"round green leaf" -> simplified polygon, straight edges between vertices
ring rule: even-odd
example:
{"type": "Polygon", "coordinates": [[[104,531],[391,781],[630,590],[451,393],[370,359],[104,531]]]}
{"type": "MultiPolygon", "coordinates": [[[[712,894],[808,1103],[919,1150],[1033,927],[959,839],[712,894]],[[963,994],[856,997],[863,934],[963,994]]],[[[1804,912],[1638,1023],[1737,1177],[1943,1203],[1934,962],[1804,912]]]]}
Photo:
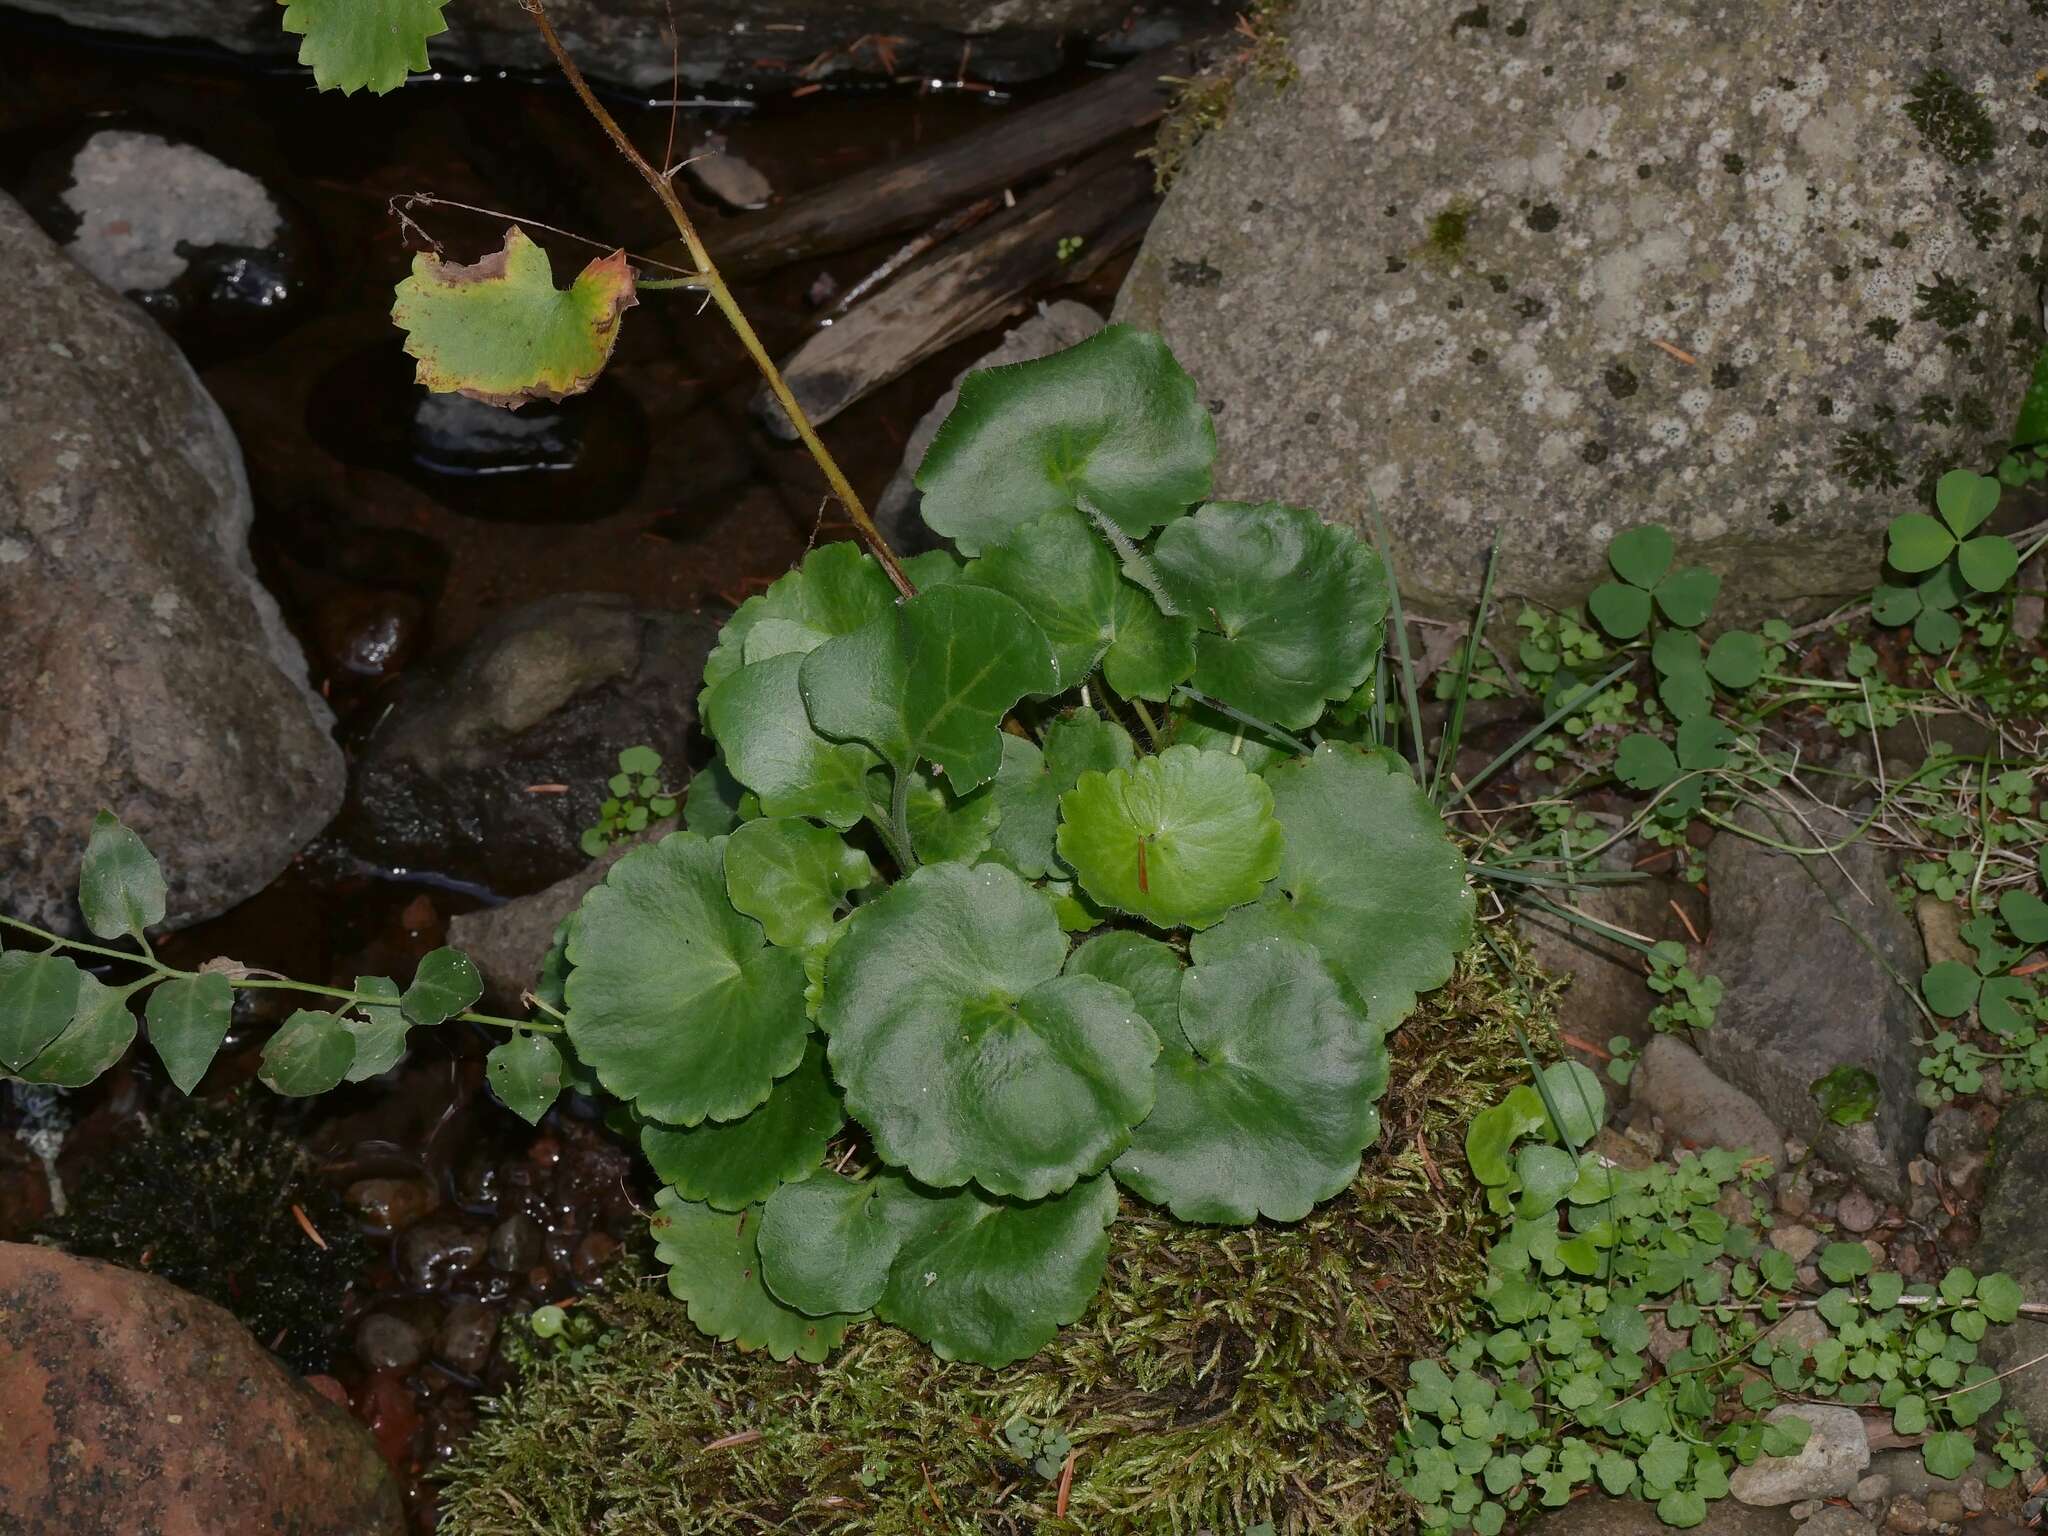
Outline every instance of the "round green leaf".
{"type": "Polygon", "coordinates": [[[1689,628],[1699,625],[1708,617],[1718,596],[1721,580],[1718,574],[1699,567],[1688,567],[1673,573],[1658,585],[1654,594],[1657,606],[1671,623],[1689,628]]]}
{"type": "Polygon", "coordinates": [[[263,1047],[259,1079],[279,1094],[297,1097],[318,1095],[342,1083],[354,1058],[355,1039],[338,1014],[301,1009],[294,1011],[263,1047]]]}
{"type": "Polygon", "coordinates": [[[1114,637],[1101,662],[1103,675],[1113,692],[1127,699],[1168,700],[1176,686],[1187,681],[1196,671],[1197,657],[1194,621],[1185,616],[1166,616],[1149,593],[1125,579],[1119,587],[1112,622],[1114,637]]]}
{"type": "Polygon", "coordinates": [[[727,897],[723,863],[725,843],[682,831],[624,856],[584,899],[568,947],[568,1031],[577,1055],[607,1089],[652,1118],[680,1126],[740,1117],[767,1098],[775,1079],[797,1068],[808,1036],[801,954],[767,944],[759,924],[734,910],[727,897]]]}
{"type": "Polygon", "coordinates": [[[559,1095],[563,1084],[563,1060],[553,1040],[539,1034],[521,1033],[501,1042],[488,1053],[486,1067],[489,1084],[503,1104],[531,1124],[538,1124],[559,1095]]]}
{"type": "Polygon", "coordinates": [[[1975,1458],[1975,1446],[1971,1437],[1956,1431],[1943,1431],[1932,1434],[1922,1446],[1925,1469],[1934,1476],[1942,1478],[1958,1478],[1968,1471],[1975,1458]]]}
{"type": "Polygon", "coordinates": [[[973,1179],[993,1193],[1036,1199],[1102,1167],[1127,1143],[1129,1129],[1152,1108],[1151,1063],[1160,1045],[1124,991],[1089,977],[1059,975],[1067,945],[1047,901],[1015,874],[999,866],[926,865],[867,905],[829,957],[821,1022],[830,1035],[830,1060],[851,1114],[869,1129],[877,1154],[929,1185],[948,1188],[973,1179]]]}
{"type": "Polygon", "coordinates": [[[1597,1075],[1582,1063],[1566,1060],[1550,1064],[1541,1074],[1542,1097],[1547,1094],[1546,1125],[1551,1124],[1550,1115],[1553,1109],[1557,1120],[1552,1127],[1570,1147],[1579,1148],[1591,1142],[1604,1122],[1607,1106],[1604,1090],[1597,1075]]]}
{"type": "MultiPolygon", "coordinates": [[[[988,588],[949,583],[925,591],[853,633],[830,640],[802,659],[799,685],[813,725],[826,736],[864,741],[899,771],[921,760],[937,764],[956,793],[964,794],[996,775],[1002,761],[1000,722],[1022,697],[1054,692],[1062,685],[1056,658],[1043,632],[1015,600],[988,588]]],[[[747,778],[738,756],[731,757],[736,771],[747,778]]]]}
{"type": "Polygon", "coordinates": [[[1962,641],[1961,623],[1951,614],[1940,609],[1924,608],[1914,625],[1912,632],[1915,645],[1922,651],[1931,655],[1943,654],[1955,648],[1962,641]]]}
{"type": "Polygon", "coordinates": [[[1468,1165],[1482,1185],[1493,1187],[1507,1184],[1513,1172],[1506,1153],[1523,1137],[1544,1129],[1551,1122],[1540,1095],[1529,1085],[1519,1085],[1499,1103],[1474,1115],[1467,1128],[1465,1145],[1468,1165]]]}
{"type": "Polygon", "coordinates": [[[1139,1012],[1163,1043],[1186,1045],[1180,1022],[1182,963],[1171,945],[1127,930],[1104,933],[1075,948],[1065,965],[1066,974],[1091,976],[1118,987],[1131,996],[1139,1012]]]}
{"type": "Polygon", "coordinates": [[[13,1073],[25,1067],[64,1030],[77,1013],[81,989],[88,978],[68,956],[17,951],[0,952],[0,1068],[13,1073]]]}
{"type": "Polygon", "coordinates": [[[1922,513],[1908,513],[1894,519],[1888,527],[1887,560],[1894,569],[1909,574],[1931,570],[1948,558],[1956,542],[1949,529],[1932,517],[1922,513]]]}
{"type": "Polygon", "coordinates": [[[108,987],[82,972],[72,1016],[61,1032],[15,1075],[28,1082],[68,1088],[83,1087],[117,1063],[132,1041],[136,1030],[135,1018],[127,1005],[128,990],[108,987]]]}
{"type": "Polygon", "coordinates": [[[1943,474],[1936,483],[1935,496],[1937,510],[1957,540],[1966,538],[1996,511],[2001,495],[2001,487],[1997,479],[1962,469],[1954,469],[1943,474]]]}
{"type": "MultiPolygon", "coordinates": [[[[1187,972],[1179,990],[1178,1023],[1155,1065],[1156,1104],[1113,1167],[1117,1179],[1147,1200],[1167,1206],[1183,1221],[1243,1224],[1259,1218],[1294,1222],[1352,1182],[1363,1149],[1379,1134],[1378,1100],[1386,1087],[1387,1059],[1380,1032],[1339,988],[1313,950],[1298,941],[1273,938],[1187,972]]],[[[1139,964],[1162,967],[1164,962],[1148,958],[1139,964]]]]}
{"type": "Polygon", "coordinates": [[[1976,1001],[1980,980],[1975,970],[1959,961],[1945,960],[1930,966],[1922,978],[1921,988],[1929,1007],[1941,1017],[1955,1018],[1966,1014],[1976,1001]]]}
{"type": "Polygon", "coordinates": [[[1976,1292],[1979,1307],[1988,1322],[1995,1324],[2007,1324],[2016,1320],[2025,1299],[2022,1289],[2011,1275],[2000,1272],[1984,1276],[1978,1281],[1976,1292]]]}
{"type": "Polygon", "coordinates": [[[1657,691],[1659,699],[1677,720],[1683,721],[1704,718],[1711,710],[1713,702],[1712,686],[1702,666],[1688,670],[1671,672],[1660,678],[1657,691]]]}
{"type": "Polygon", "coordinates": [[[1652,601],[1650,593],[1638,587],[1618,582],[1606,582],[1594,588],[1588,598],[1588,608],[1592,616],[1607,633],[1617,639],[1628,640],[1640,636],[1648,627],[1652,613],[1652,601]]]}
{"type": "Polygon", "coordinates": [[[777,1361],[796,1357],[813,1364],[824,1361],[856,1317],[845,1313],[811,1318],[777,1300],[764,1283],[756,1243],[762,1210],[756,1205],[734,1214],[683,1199],[666,1187],[657,1193],[657,1212],[650,1222],[659,1261],[669,1266],[669,1290],[687,1305],[688,1317],[698,1329],[721,1342],[736,1343],[743,1353],[765,1348],[777,1361]]]}
{"type": "Polygon", "coordinates": [[[1086,1179],[1059,1196],[1029,1204],[992,1200],[971,1189],[944,1195],[927,1194],[906,1183],[895,1200],[918,1203],[898,1217],[903,1234],[875,1314],[929,1342],[941,1358],[1001,1367],[1035,1352],[1051,1339],[1059,1327],[1079,1319],[1100,1283],[1108,1252],[1108,1228],[1117,1212],[1116,1186],[1109,1178],[1086,1179]]]}
{"type": "Polygon", "coordinates": [[[313,72],[317,90],[339,89],[345,96],[364,88],[380,96],[402,85],[408,72],[429,69],[426,41],[447,31],[441,12],[448,0],[279,0],[286,6],[281,25],[285,32],[303,37],[296,60],[313,72]]]}
{"type": "Polygon", "coordinates": [[[1464,860],[1446,834],[1439,814],[1406,772],[1383,757],[1347,744],[1327,742],[1310,756],[1279,763],[1264,773],[1286,841],[1280,873],[1259,904],[1232,913],[1222,924],[1194,936],[1193,957],[1201,966],[1273,935],[1300,938],[1318,951],[1337,977],[1364,1003],[1375,1026],[1389,1029],[1412,1009],[1416,994],[1443,984],[1471,936],[1474,897],[1466,881],[1464,860]]]}
{"type": "Polygon", "coordinates": [[[824,941],[838,909],[852,893],[873,883],[877,875],[867,855],[848,846],[837,834],[799,818],[763,817],[740,826],[725,842],[724,869],[731,906],[761,923],[771,943],[799,949],[824,941]]]}
{"type": "Polygon", "coordinates": [[[493,405],[513,407],[535,399],[559,400],[589,390],[610,357],[624,310],[637,303],[634,275],[623,250],[589,260],[567,291],[555,287],[549,256],[515,224],[507,229],[502,248],[469,265],[454,264],[426,251],[414,256],[411,275],[398,285],[391,314],[394,325],[406,334],[404,350],[416,360],[415,381],[433,391],[460,393],[493,405]]]}
{"type": "Polygon", "coordinates": [[[1727,749],[1735,738],[1730,731],[1710,715],[1683,720],[1678,726],[1675,737],[1679,764],[1688,771],[1711,771],[1723,768],[1729,759],[1727,749]]]}
{"type": "Polygon", "coordinates": [[[1209,927],[1235,906],[1254,900],[1281,865],[1284,838],[1272,812],[1272,794],[1264,781],[1227,753],[1178,744],[1109,773],[1087,772],[1061,800],[1057,851],[1095,901],[1135,914],[1161,927],[1209,927]]]}
{"type": "Polygon", "coordinates": [[[905,1214],[918,1209],[900,1175],[886,1173],[861,1182],[835,1173],[823,1173],[804,1181],[784,1184],[765,1203],[758,1240],[764,1279],[773,1296],[812,1317],[870,1310],[881,1298],[902,1242],[905,1214]]]}
{"type": "MultiPolygon", "coordinates": [[[[703,667],[706,692],[750,662],[790,653],[805,654],[834,636],[850,633],[892,608],[898,593],[878,563],[852,542],[842,541],[813,548],[798,567],[778,578],[766,591],[744,600],[720,632],[717,645],[703,667]],[[752,656],[747,653],[755,628],[772,625],[773,642],[756,643],[752,656]]],[[[914,577],[919,586],[926,584],[920,575],[914,577]]]]}
{"type": "Polygon", "coordinates": [[[209,972],[187,977],[173,977],[162,982],[149,993],[145,1008],[148,1036],[178,1090],[190,1096],[206,1072],[231,1026],[233,989],[225,975],[209,972]]]}
{"type": "MultiPolygon", "coordinates": [[[[989,847],[1004,812],[994,793],[995,784],[986,784],[962,797],[954,794],[940,781],[916,769],[910,771],[911,785],[905,806],[912,847],[920,862],[973,862],[989,847]]],[[[886,801],[889,791],[885,775],[879,771],[870,776],[871,793],[886,801]]],[[[1004,763],[1011,761],[1013,737],[1003,733],[1004,763]]]]}
{"type": "Polygon", "coordinates": [[[683,818],[686,829],[708,837],[728,834],[744,821],[759,813],[758,798],[734,777],[720,747],[706,765],[695,772],[690,779],[684,796],[683,818]]]}
{"type": "Polygon", "coordinates": [[[1765,663],[1766,648],[1761,637],[1753,632],[1730,630],[1717,637],[1706,658],[1705,667],[1715,680],[1732,689],[1748,688],[1761,678],[1765,663]]]}
{"type": "Polygon", "coordinates": [[[482,979],[474,963],[459,950],[445,946],[431,952],[420,961],[412,985],[407,988],[400,1001],[406,1016],[419,1026],[437,1025],[473,1006],[482,995],[482,979]]]}
{"type": "Polygon", "coordinates": [[[144,929],[162,922],[166,911],[166,885],[160,868],[139,837],[104,809],[96,815],[80,871],[79,904],[88,929],[104,940],[141,934],[144,929]]]}
{"type": "Polygon", "coordinates": [[[1984,1027],[1999,1035],[2010,1036],[2018,1034],[2031,1016],[2036,994],[2032,983],[2024,978],[2006,976],[1987,979],[1981,989],[1978,1001],[1980,1020],[1984,1027]]]}
{"type": "Polygon", "coordinates": [[[1128,765],[1136,755],[1128,732],[1087,709],[1079,709],[1052,722],[1045,730],[1043,751],[1024,738],[1004,733],[1003,763],[993,787],[993,798],[1000,819],[990,844],[997,858],[1030,879],[1056,872],[1054,851],[1058,825],[1060,796],[1074,787],[1082,773],[1091,769],[1106,772],[1128,765]]]}
{"type": "Polygon", "coordinates": [[[719,742],[732,777],[758,796],[762,811],[773,816],[810,816],[844,829],[860,820],[868,804],[864,778],[877,759],[864,745],[829,741],[814,728],[799,686],[805,656],[791,652],[737,668],[708,690],[701,704],[707,726],[719,742]]]}
{"type": "Polygon", "coordinates": [[[1675,555],[1675,543],[1669,532],[1660,525],[1646,524],[1625,531],[1611,540],[1608,551],[1609,565],[1622,580],[1644,591],[1654,589],[1663,579],[1675,555]]]}
{"type": "Polygon", "coordinates": [[[971,556],[1001,541],[1012,529],[1056,509],[1091,509],[1134,540],[1182,514],[1209,491],[1216,434],[1191,380],[1158,336],[1114,324],[1072,348],[1035,361],[975,372],[964,381],[955,407],[940,428],[915,477],[926,524],[971,556]]]}
{"type": "MultiPolygon", "coordinates": [[[[355,1055],[345,1081],[357,1082],[381,1075],[395,1066],[405,1053],[409,1023],[402,1009],[402,997],[394,981],[386,977],[357,976],[354,990],[379,1000],[374,1003],[359,1003],[345,1014],[343,1021],[356,1041],[355,1055]]],[[[559,1007],[559,996],[550,1001],[559,1007]]]]}
{"type": "Polygon", "coordinates": [[[1152,553],[1162,582],[1177,608],[1197,626],[1194,686],[1203,693],[1289,730],[1313,725],[1328,702],[1350,697],[1370,674],[1381,643],[1390,589],[1378,554],[1345,531],[1327,526],[1311,511],[1274,502],[1256,505],[1217,501],[1165,530],[1152,553]]]}
{"type": "Polygon", "coordinates": [[[2018,568],[2018,553],[2009,540],[2000,535],[1983,535],[1963,542],[1957,552],[1957,564],[1962,577],[1979,592],[1994,593],[2001,591],[2012,579],[2018,568]]]}
{"type": "Polygon", "coordinates": [[[2018,940],[2027,945],[2048,944],[2048,904],[2032,892],[2020,889],[2010,889],[2001,896],[1998,903],[1999,914],[2018,940]]]}
{"type": "Polygon", "coordinates": [[[1654,791],[1671,782],[1679,773],[1678,762],[1670,747],[1658,738],[1647,733],[1637,732],[1624,737],[1618,745],[1615,766],[1616,775],[1629,787],[1644,792],[1654,791]]]}
{"type": "Polygon", "coordinates": [[[1121,576],[1115,556],[1082,513],[1061,507],[1020,525],[965,568],[960,581],[992,588],[1012,598],[1030,614],[1052,645],[1062,680],[1083,680],[1093,671],[1113,640],[1120,589],[1131,586],[1121,576]]]}
{"type": "MultiPolygon", "coordinates": [[[[680,1128],[646,1120],[640,1127],[640,1145],[658,1178],[686,1199],[705,1202],[720,1210],[736,1210],[769,1198],[781,1185],[802,1180],[815,1169],[845,1121],[826,1065],[823,1043],[813,1038],[798,1069],[775,1082],[766,1102],[739,1119],[680,1128]]],[[[863,1310],[868,1302],[855,1307],[822,1310],[863,1310]]]]}
{"type": "Polygon", "coordinates": [[[1517,1214],[1525,1218],[1538,1216],[1555,1209],[1576,1182],[1578,1175],[1577,1165],[1570,1153],[1559,1147],[1545,1143],[1527,1143],[1519,1149],[1516,1156],[1515,1173],[1521,1188],[1517,1203],[1517,1214]]]}
{"type": "Polygon", "coordinates": [[[1843,1285],[1870,1272],[1874,1264],[1870,1250],[1861,1243],[1833,1242],[1823,1248],[1817,1262],[1819,1270],[1830,1280],[1843,1285]]]}

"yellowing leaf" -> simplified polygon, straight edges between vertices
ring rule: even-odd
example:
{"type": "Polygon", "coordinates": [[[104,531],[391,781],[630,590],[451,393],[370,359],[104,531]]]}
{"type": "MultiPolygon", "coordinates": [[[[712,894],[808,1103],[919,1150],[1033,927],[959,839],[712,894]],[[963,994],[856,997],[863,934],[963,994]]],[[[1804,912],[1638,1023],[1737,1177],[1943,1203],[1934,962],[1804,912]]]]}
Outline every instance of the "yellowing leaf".
{"type": "Polygon", "coordinates": [[[512,407],[534,399],[559,399],[588,390],[611,355],[623,311],[636,303],[633,275],[622,250],[589,262],[567,291],[556,289],[547,254],[516,225],[508,229],[503,248],[470,265],[451,264],[429,254],[416,255],[412,275],[397,286],[392,321],[407,334],[404,350],[418,361],[416,381],[434,391],[460,393],[493,405],[512,407]]]}
{"type": "Polygon", "coordinates": [[[403,84],[408,71],[429,68],[425,41],[448,30],[441,12],[447,0],[279,0],[286,8],[282,21],[283,31],[303,37],[297,61],[312,70],[318,89],[339,89],[346,95],[364,87],[381,96],[403,84]]]}

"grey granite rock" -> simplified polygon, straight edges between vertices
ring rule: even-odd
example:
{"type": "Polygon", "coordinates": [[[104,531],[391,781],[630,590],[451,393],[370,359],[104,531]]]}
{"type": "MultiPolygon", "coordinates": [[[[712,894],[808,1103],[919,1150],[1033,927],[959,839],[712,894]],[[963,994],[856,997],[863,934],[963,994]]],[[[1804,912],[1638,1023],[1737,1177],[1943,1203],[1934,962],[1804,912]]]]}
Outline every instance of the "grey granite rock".
{"type": "MultiPolygon", "coordinates": [[[[1980,1214],[1980,1238],[1969,1265],[1979,1273],[2003,1271],[2014,1276],[2028,1300],[2048,1300],[2048,1181],[2041,1174],[2048,1161],[2048,1102],[2029,1096],[2014,1101],[2005,1111],[1994,1136],[1991,1172],[1980,1214]]],[[[1981,1347],[1986,1361],[2002,1372],[2048,1352],[2048,1321],[2030,1317],[1989,1331],[1981,1347]]],[[[2037,1440],[2048,1435],[2048,1377],[2037,1367],[2006,1378],[2002,1408],[2020,1412],[2037,1440]]]]}
{"type": "Polygon", "coordinates": [[[76,934],[76,870],[95,811],[105,806],[127,821],[157,853],[169,882],[172,921],[189,923],[221,912],[268,884],[331,817],[341,802],[344,769],[326,704],[309,688],[304,657],[256,575],[246,539],[254,512],[238,446],[221,412],[158,326],[63,255],[10,199],[0,196],[0,726],[0,887],[10,914],[76,934]]]}
{"type": "Polygon", "coordinates": [[[1766,1416],[1768,1423],[1792,1417],[1804,1418],[1812,1428],[1807,1442],[1797,1453],[1786,1457],[1763,1455],[1750,1465],[1737,1468],[1730,1479],[1731,1495],[1742,1503],[1759,1506],[1782,1506],[1813,1498],[1830,1498],[1849,1492],[1870,1465],[1871,1452],[1861,1418],[1854,1409],[1830,1405],[1802,1404],[1777,1407],[1766,1416]]]}
{"type": "Polygon", "coordinates": [[[1683,554],[1731,575],[1725,613],[1869,589],[1887,519],[1916,506],[1916,489],[2008,430],[2041,335],[2036,295],[2041,218],[2048,213],[2048,108],[2033,86],[2048,45],[2048,13],[2024,0],[1990,0],[1932,15],[1923,0],[1461,7],[1421,0],[1301,0],[1286,20],[1300,79],[1285,90],[1247,83],[1228,122],[1197,149],[1168,197],[1120,296],[1116,318],[1162,330],[1218,412],[1218,483],[1242,499],[1286,498],[1358,527],[1375,496],[1394,530],[1404,582],[1418,598],[1463,610],[1477,590],[1489,536],[1499,528],[1510,589],[1573,602],[1603,575],[1604,545],[1618,529],[1654,516],[1677,534],[1683,554]]]}
{"type": "Polygon", "coordinates": [[[1632,1102],[1656,1115],[1680,1144],[1694,1148],[1719,1147],[1734,1152],[1767,1156],[1776,1168],[1784,1167],[1783,1134],[1755,1098],[1721,1079],[1692,1049],[1672,1036],[1660,1035],[1651,1038],[1631,1079],[1632,1102]]]}

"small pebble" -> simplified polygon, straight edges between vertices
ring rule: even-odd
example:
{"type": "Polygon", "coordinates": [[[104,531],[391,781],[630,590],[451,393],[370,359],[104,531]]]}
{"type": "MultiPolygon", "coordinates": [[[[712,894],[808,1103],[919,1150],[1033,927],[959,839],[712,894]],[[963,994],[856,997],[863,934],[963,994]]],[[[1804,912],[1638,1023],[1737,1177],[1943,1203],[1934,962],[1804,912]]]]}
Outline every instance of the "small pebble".
{"type": "Polygon", "coordinates": [[[489,1261],[492,1268],[508,1275],[531,1269],[541,1258],[545,1235],[540,1225],[529,1216],[521,1213],[509,1216],[492,1229],[489,1241],[489,1261]]]}
{"type": "Polygon", "coordinates": [[[478,1302],[463,1300],[452,1304],[442,1324],[438,1344],[438,1355],[450,1366],[466,1375],[479,1376],[488,1362],[498,1329],[498,1318],[492,1310],[478,1302]]]}
{"type": "Polygon", "coordinates": [[[1857,1482],[1850,1493],[1851,1502],[1868,1517],[1874,1513],[1888,1498],[1891,1491],[1891,1479],[1883,1473],[1869,1473],[1857,1482]]]}
{"type": "Polygon", "coordinates": [[[1819,1236],[1813,1229],[1796,1223],[1775,1227],[1769,1235],[1770,1244],[1797,1264],[1804,1262],[1819,1245],[1819,1236]]]}
{"type": "Polygon", "coordinates": [[[397,1255],[399,1273],[407,1287],[415,1291],[429,1292],[441,1289],[455,1276],[475,1268],[484,1259],[486,1245],[484,1233],[446,1220],[418,1224],[408,1229],[399,1240],[397,1255]]]}
{"type": "Polygon", "coordinates": [[[1777,1208],[1784,1215],[1795,1220],[1802,1218],[1810,1212],[1812,1205],[1810,1194],[1803,1187],[1791,1186],[1780,1191],[1777,1200],[1777,1208]]]}
{"type": "Polygon", "coordinates": [[[1909,1279],[1919,1274],[1923,1267],[1923,1257],[1917,1245],[1903,1247],[1892,1257],[1892,1266],[1901,1275],[1909,1279]]]}
{"type": "Polygon", "coordinates": [[[601,1281],[605,1271],[621,1251],[621,1244],[606,1233],[594,1232],[581,1239],[572,1260],[573,1271],[578,1281],[585,1285],[595,1285],[601,1281]]]}
{"type": "Polygon", "coordinates": [[[434,1207],[436,1198],[431,1187],[421,1180],[393,1178],[371,1178],[357,1181],[347,1187],[345,1198],[370,1226],[385,1231],[399,1231],[410,1226],[434,1207]]]}
{"type": "Polygon", "coordinates": [[[1958,1496],[1966,1511],[1972,1513],[1982,1512],[1987,1506],[1988,1500],[1987,1488],[1983,1479],[1975,1474],[1967,1474],[1958,1482],[1957,1489],[1958,1496]]]}
{"type": "Polygon", "coordinates": [[[1852,1187],[1842,1197],[1836,1212],[1836,1221],[1846,1231],[1860,1236],[1876,1227],[1882,1215],[1880,1207],[1864,1191],[1852,1187]]]}
{"type": "Polygon", "coordinates": [[[1902,1496],[1892,1502],[1883,1526],[1886,1530],[1899,1533],[1903,1536],[1918,1536],[1928,1530],[1931,1523],[1927,1507],[1920,1501],[1910,1496],[1902,1496]]]}
{"type": "Polygon", "coordinates": [[[417,1364],[421,1356],[421,1341],[417,1330],[402,1319],[387,1313],[378,1312],[367,1315],[358,1326],[355,1338],[355,1349],[359,1359],[372,1370],[406,1370],[417,1364]]]}
{"type": "Polygon", "coordinates": [[[1944,1488],[1932,1490],[1926,1497],[1925,1506],[1930,1520],[1939,1524],[1953,1524],[1961,1522],[1967,1513],[1964,1501],[1958,1492],[1944,1488]]]}

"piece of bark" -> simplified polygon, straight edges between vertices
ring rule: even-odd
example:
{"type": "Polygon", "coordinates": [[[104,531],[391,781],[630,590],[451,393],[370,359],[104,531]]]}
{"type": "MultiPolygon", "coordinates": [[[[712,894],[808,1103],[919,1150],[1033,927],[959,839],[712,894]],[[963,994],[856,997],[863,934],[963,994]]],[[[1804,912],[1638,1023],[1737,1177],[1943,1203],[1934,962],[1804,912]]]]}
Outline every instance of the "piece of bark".
{"type": "MultiPolygon", "coordinates": [[[[1090,242],[1120,226],[1129,235],[1129,211],[1151,201],[1151,166],[1120,149],[1091,159],[950,243],[804,343],[781,365],[785,380],[814,425],[828,421],[846,407],[952,343],[980,332],[1024,308],[1036,292],[1069,279],[1058,253],[1061,240],[1079,237],[1084,253],[1090,242]]],[[[777,436],[792,442],[796,435],[779,405],[763,389],[755,402],[762,419],[777,436]]]]}
{"type": "Polygon", "coordinates": [[[931,149],[789,198],[771,212],[712,235],[711,245],[721,270],[731,276],[759,271],[800,259],[851,249],[883,236],[920,227],[960,205],[1039,175],[1161,118],[1174,97],[1175,80],[1193,74],[1213,39],[1203,38],[1154,50],[1079,89],[1013,112],[931,149]]]}

